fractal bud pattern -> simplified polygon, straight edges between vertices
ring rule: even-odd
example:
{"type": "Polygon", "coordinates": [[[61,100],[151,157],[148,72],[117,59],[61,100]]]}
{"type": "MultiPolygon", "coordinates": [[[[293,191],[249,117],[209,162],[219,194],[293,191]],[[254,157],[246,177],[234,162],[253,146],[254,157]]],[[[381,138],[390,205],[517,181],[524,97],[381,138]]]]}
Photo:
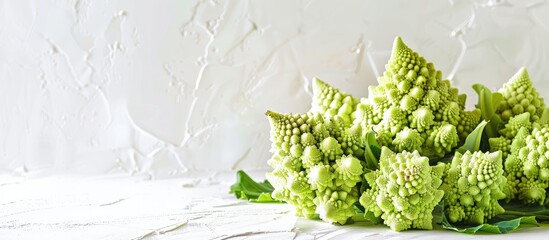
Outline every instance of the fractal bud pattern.
{"type": "Polygon", "coordinates": [[[465,110],[466,94],[460,94],[435,66],[405,44],[401,38],[397,36],[383,74],[377,78],[377,85],[368,86],[368,97],[357,98],[317,78],[312,81],[312,103],[309,112],[296,114],[265,112],[270,123],[271,157],[267,162],[272,169],[266,176],[273,189],[268,201],[283,201],[292,205],[296,215],[307,218],[318,219],[335,224],[347,224],[359,214],[373,223],[382,222],[395,231],[433,228],[433,212],[436,206],[442,206],[443,226],[456,230],[451,224],[484,224],[505,211],[503,202],[518,201],[526,205],[548,206],[547,190],[549,186],[549,110],[533,85],[525,68],[520,69],[501,89],[493,93],[485,86],[476,83],[473,88],[479,95],[479,102],[474,110],[465,110]],[[357,214],[357,209],[365,211],[357,214]]]}

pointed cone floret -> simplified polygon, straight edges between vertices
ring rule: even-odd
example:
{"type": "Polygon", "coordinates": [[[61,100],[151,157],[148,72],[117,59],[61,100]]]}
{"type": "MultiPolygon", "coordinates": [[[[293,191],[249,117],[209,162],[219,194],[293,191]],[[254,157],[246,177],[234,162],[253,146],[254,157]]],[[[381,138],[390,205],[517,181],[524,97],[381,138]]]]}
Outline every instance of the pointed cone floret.
{"type": "Polygon", "coordinates": [[[516,73],[512,76],[507,84],[510,87],[517,90],[518,92],[516,93],[520,93],[526,90],[533,87],[530,77],[526,68],[523,67],[519,69],[517,73],[516,73]],[[523,90],[518,90],[519,87],[526,88],[523,90]]]}
{"type": "Polygon", "coordinates": [[[268,110],[265,114],[270,120],[276,122],[281,121],[285,118],[284,115],[279,113],[268,110]]]}
{"type": "Polygon", "coordinates": [[[354,119],[353,113],[356,109],[356,106],[360,101],[349,94],[348,94],[330,85],[316,77],[313,81],[313,99],[311,108],[310,112],[314,113],[318,113],[322,115],[327,118],[333,118],[336,116],[343,118],[345,122],[348,126],[354,119]]]}
{"type": "Polygon", "coordinates": [[[535,121],[539,120],[545,107],[544,99],[540,97],[539,93],[534,87],[527,70],[523,67],[514,75],[510,79],[498,92],[502,94],[504,99],[497,110],[496,113],[500,115],[501,119],[506,122],[512,117],[525,112],[530,112],[530,121],[535,121]]]}
{"type": "Polygon", "coordinates": [[[397,58],[399,56],[404,52],[409,52],[411,51],[409,47],[403,42],[400,36],[397,36],[394,41],[393,46],[391,57],[393,59],[397,58]]]}
{"type": "Polygon", "coordinates": [[[382,218],[387,226],[396,231],[401,231],[409,229],[432,229],[432,212],[443,196],[444,192],[438,188],[442,182],[439,178],[445,166],[441,165],[433,172],[433,167],[429,166],[429,158],[420,156],[417,151],[412,152],[404,151],[396,153],[385,147],[382,147],[380,159],[380,168],[375,171],[366,173],[365,178],[370,186],[361,196],[360,201],[366,212],[382,218]]]}
{"type": "Polygon", "coordinates": [[[527,70],[525,67],[521,67],[516,74],[512,76],[510,82],[512,84],[518,83],[519,84],[523,83],[532,85],[531,84],[531,81],[527,70]]]}
{"type": "Polygon", "coordinates": [[[370,88],[376,97],[371,100],[372,109],[379,109],[380,101],[384,103],[382,110],[387,113],[378,118],[384,119],[373,129],[382,132],[388,132],[392,135],[379,134],[379,142],[387,144],[392,151],[401,151],[403,136],[400,132],[408,128],[418,133],[418,137],[414,143],[414,149],[419,149],[424,156],[439,158],[452,151],[460,142],[464,142],[467,136],[479,122],[480,114],[464,112],[466,95],[460,95],[457,88],[452,87],[451,82],[442,78],[442,72],[436,69],[435,66],[405,44],[400,37],[395,37],[391,57],[386,65],[383,75],[378,78],[378,86],[370,88]],[[399,118],[394,118],[395,108],[400,110],[399,118]],[[447,124],[449,127],[439,128],[447,124]],[[453,130],[449,132],[445,130],[453,130]]]}
{"type": "Polygon", "coordinates": [[[325,82],[318,78],[314,78],[312,82],[313,90],[313,94],[316,96],[323,92],[324,89],[327,89],[332,87],[325,82]]]}
{"type": "Polygon", "coordinates": [[[452,223],[480,224],[485,223],[496,215],[501,213],[501,207],[498,201],[506,197],[502,192],[506,184],[506,179],[503,174],[502,155],[501,151],[483,153],[479,151],[472,153],[468,151],[463,154],[456,153],[453,159],[447,174],[444,178],[441,188],[446,190],[444,195],[445,211],[452,223]]]}

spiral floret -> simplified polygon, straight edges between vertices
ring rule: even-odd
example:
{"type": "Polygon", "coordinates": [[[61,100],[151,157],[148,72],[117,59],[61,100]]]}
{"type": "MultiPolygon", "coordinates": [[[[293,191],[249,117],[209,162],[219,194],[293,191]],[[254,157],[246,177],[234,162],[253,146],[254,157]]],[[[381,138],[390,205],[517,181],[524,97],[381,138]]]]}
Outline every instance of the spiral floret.
{"type": "Polygon", "coordinates": [[[529,113],[530,121],[533,122],[541,118],[545,105],[544,100],[533,85],[527,70],[526,68],[522,68],[513,76],[512,76],[508,82],[504,84],[502,88],[497,91],[502,93],[504,99],[497,109],[496,113],[500,115],[501,119],[506,123],[512,117],[527,112],[529,113]]]}
{"type": "Polygon", "coordinates": [[[549,186],[549,126],[545,125],[534,124],[532,131],[528,131],[526,127],[521,128],[513,140],[511,146],[511,153],[506,159],[504,164],[505,168],[505,175],[507,179],[508,188],[506,193],[508,192],[507,200],[517,199],[527,204],[538,205],[545,205],[547,200],[546,193],[549,186]]]}
{"type": "Polygon", "coordinates": [[[338,115],[328,118],[320,113],[294,114],[280,114],[268,110],[267,115],[271,125],[271,151],[273,155],[267,163],[274,169],[266,174],[267,178],[274,188],[272,195],[273,198],[287,202],[294,207],[296,215],[308,218],[320,218],[329,223],[345,224],[354,214],[353,205],[358,201],[359,193],[358,184],[363,174],[364,161],[353,155],[363,155],[361,139],[362,132],[360,126],[347,126],[344,118],[338,115]]]}
{"type": "Polygon", "coordinates": [[[438,176],[441,176],[444,169],[444,164],[438,165],[434,167],[429,166],[429,158],[420,156],[417,151],[411,152],[404,151],[400,153],[394,153],[389,148],[383,147],[381,152],[380,163],[380,169],[372,172],[366,173],[365,178],[371,187],[370,189],[364,192],[360,198],[360,203],[364,206],[366,211],[374,214],[374,216],[381,216],[387,226],[396,231],[401,231],[409,229],[432,229],[432,212],[434,208],[442,198],[444,192],[438,189],[442,182],[438,176]]]}
{"type": "Polygon", "coordinates": [[[451,86],[450,81],[442,79],[442,73],[424,58],[404,44],[398,36],[394,42],[392,54],[390,59],[385,67],[385,71],[382,76],[378,78],[379,85],[370,87],[368,105],[367,109],[372,109],[372,116],[382,119],[373,128],[378,134],[378,142],[383,143],[393,151],[412,150],[421,150],[421,154],[428,157],[442,157],[446,154],[452,152],[458,144],[463,142],[466,137],[480,121],[480,114],[479,110],[468,112],[464,110],[464,94],[460,97],[457,89],[451,86]],[[404,137],[413,136],[419,137],[412,140],[404,137]],[[384,110],[382,115],[376,109],[384,110]]]}
{"type": "Polygon", "coordinates": [[[473,152],[468,151],[463,154],[456,152],[441,188],[445,192],[444,201],[446,206],[445,213],[449,221],[453,223],[480,224],[484,223],[495,216],[504,212],[504,209],[499,205],[498,200],[505,198],[503,187],[506,183],[506,179],[503,175],[502,154],[500,151],[491,153],[473,152]]]}

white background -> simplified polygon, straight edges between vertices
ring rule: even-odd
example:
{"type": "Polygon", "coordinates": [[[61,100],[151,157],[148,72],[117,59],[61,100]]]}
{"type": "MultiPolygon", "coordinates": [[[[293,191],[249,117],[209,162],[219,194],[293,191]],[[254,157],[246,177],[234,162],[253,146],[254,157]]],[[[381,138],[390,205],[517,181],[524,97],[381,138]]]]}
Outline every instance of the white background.
{"type": "Polygon", "coordinates": [[[463,92],[469,94],[468,105],[470,109],[476,101],[471,85],[479,81],[496,90],[522,66],[526,66],[534,83],[545,99],[549,97],[549,3],[545,1],[299,1],[292,0],[248,1],[43,0],[26,1],[1,0],[0,5],[0,173],[16,176],[42,176],[54,174],[142,174],[160,178],[203,172],[211,173],[231,171],[237,169],[266,170],[270,147],[268,122],[263,113],[267,110],[282,112],[305,112],[311,104],[311,78],[317,77],[358,97],[366,97],[368,85],[374,84],[388,59],[393,39],[399,34],[409,46],[431,61],[463,92]]]}

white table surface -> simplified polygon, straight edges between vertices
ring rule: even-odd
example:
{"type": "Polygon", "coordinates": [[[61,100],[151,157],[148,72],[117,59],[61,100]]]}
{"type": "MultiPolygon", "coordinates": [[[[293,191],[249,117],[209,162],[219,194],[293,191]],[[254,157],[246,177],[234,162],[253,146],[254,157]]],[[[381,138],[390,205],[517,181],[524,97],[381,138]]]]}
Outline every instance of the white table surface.
{"type": "Polygon", "coordinates": [[[443,230],[437,225],[433,231],[422,231],[416,230],[397,233],[381,225],[372,226],[364,222],[343,226],[336,226],[316,220],[301,219],[294,216],[291,207],[286,204],[254,204],[235,199],[228,191],[231,181],[219,181],[214,178],[183,178],[160,180],[149,180],[142,177],[122,177],[114,176],[92,177],[62,177],[32,179],[0,178],[0,239],[367,239],[536,239],[545,238],[549,233],[549,226],[523,228],[513,233],[501,235],[469,235],[443,230]]]}

